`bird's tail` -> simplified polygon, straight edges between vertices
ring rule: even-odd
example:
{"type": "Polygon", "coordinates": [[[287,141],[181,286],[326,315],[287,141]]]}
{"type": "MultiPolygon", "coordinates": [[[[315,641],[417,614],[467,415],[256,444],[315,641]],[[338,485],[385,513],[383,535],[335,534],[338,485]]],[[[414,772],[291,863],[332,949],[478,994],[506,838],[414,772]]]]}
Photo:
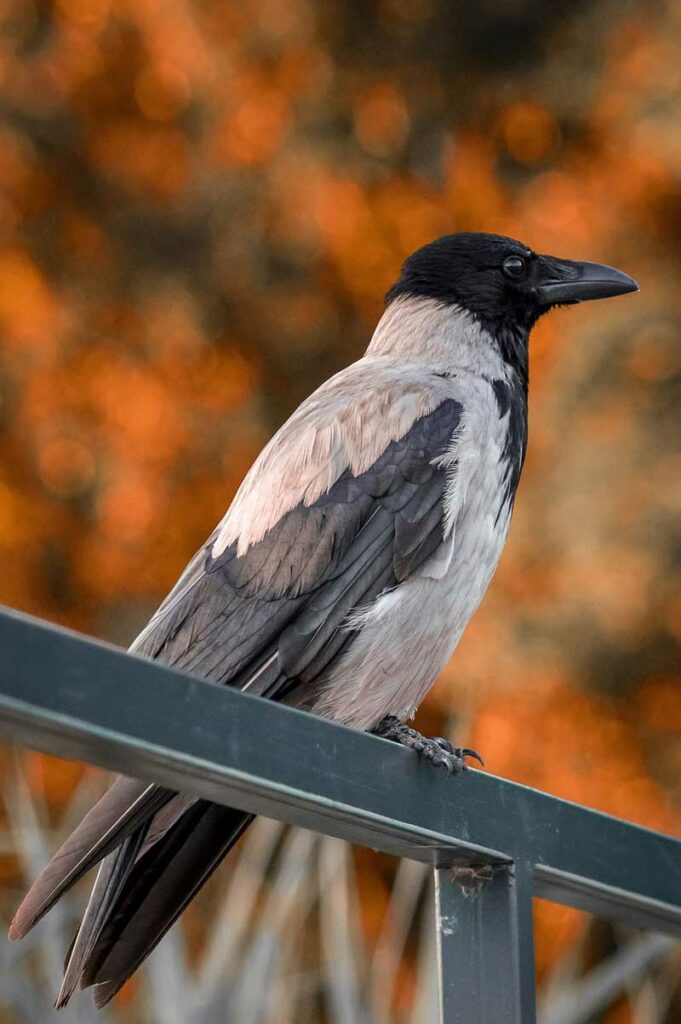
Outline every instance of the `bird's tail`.
{"type": "Polygon", "coordinates": [[[67,954],[63,984],[56,1000],[56,1007],[65,1006],[76,987],[95,985],[95,1005],[104,1006],[148,956],[253,819],[253,815],[121,778],[101,799],[56,854],[24,898],[10,927],[10,938],[21,938],[83,873],[101,861],[84,917],[67,954]]]}

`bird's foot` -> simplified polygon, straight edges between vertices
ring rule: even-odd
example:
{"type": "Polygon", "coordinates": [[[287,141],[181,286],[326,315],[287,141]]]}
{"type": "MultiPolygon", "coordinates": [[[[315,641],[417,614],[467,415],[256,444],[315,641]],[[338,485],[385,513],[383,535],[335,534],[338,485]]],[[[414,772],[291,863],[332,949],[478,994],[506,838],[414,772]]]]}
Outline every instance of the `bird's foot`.
{"type": "Polygon", "coordinates": [[[393,715],[387,715],[373,730],[374,734],[394,741],[414,750],[426,761],[436,766],[444,767],[448,775],[458,774],[467,768],[465,761],[466,756],[475,758],[484,766],[483,758],[475,751],[468,748],[455,747],[443,737],[425,737],[393,715]]]}

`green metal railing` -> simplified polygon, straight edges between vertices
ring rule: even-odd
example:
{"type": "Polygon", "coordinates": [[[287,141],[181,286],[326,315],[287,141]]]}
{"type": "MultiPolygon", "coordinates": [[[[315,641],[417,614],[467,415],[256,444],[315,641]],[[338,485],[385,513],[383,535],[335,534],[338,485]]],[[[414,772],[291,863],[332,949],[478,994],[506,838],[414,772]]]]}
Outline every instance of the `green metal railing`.
{"type": "Polygon", "coordinates": [[[86,761],[162,785],[431,865],[435,874],[442,1021],[448,1024],[532,1024],[536,1016],[531,897],[535,895],[669,935],[681,935],[681,845],[680,841],[473,769],[454,779],[417,762],[412,753],[388,741],[339,726],[286,707],[188,677],[173,670],[15,612],[0,612],[0,737],[59,756],[86,761]]]}

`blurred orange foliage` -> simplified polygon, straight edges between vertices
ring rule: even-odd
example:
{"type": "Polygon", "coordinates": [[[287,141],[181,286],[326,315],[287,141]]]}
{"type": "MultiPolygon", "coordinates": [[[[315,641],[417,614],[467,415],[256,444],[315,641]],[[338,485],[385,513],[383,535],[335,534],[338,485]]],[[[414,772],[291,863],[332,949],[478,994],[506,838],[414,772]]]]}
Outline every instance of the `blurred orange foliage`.
{"type": "MultiPolygon", "coordinates": [[[[620,263],[643,283],[640,299],[551,316],[533,343],[530,452],[509,543],[496,583],[424,713],[440,723],[457,714],[466,740],[484,751],[491,770],[659,829],[678,829],[681,717],[678,650],[681,637],[681,592],[673,569],[681,503],[678,453],[681,169],[679,4],[581,5],[487,5],[471,19],[446,2],[387,0],[366,5],[279,0],[158,4],[157,0],[7,0],[0,48],[0,525],[1,601],[122,643],[129,641],[219,517],[267,436],[319,381],[360,353],[381,310],[381,297],[408,252],[441,232],[472,229],[507,232],[544,251],[620,263]]],[[[538,912],[538,966],[544,973],[581,930],[579,914],[542,905],[538,912]]],[[[31,783],[58,805],[78,781],[80,768],[31,754],[31,783]]],[[[367,935],[376,937],[385,907],[386,886],[367,886],[363,912],[367,935]]],[[[404,1004],[411,999],[409,967],[404,969],[404,1004]]],[[[607,1021],[630,1020],[624,1003],[607,1021]]]]}

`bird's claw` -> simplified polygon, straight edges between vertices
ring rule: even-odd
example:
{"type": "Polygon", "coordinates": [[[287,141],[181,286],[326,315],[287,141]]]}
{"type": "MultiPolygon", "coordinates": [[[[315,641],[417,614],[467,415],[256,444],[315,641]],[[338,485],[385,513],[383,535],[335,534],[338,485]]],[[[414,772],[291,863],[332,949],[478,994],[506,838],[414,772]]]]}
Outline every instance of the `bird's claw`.
{"type": "Polygon", "coordinates": [[[467,769],[465,758],[472,757],[476,759],[484,766],[483,758],[475,751],[469,748],[456,747],[443,737],[437,737],[431,738],[422,736],[419,732],[402,722],[395,716],[387,716],[379,724],[374,731],[379,735],[397,742],[414,750],[421,757],[428,762],[436,766],[445,768],[448,775],[458,774],[467,769]]]}
{"type": "Polygon", "coordinates": [[[461,757],[470,757],[476,759],[483,768],[485,767],[485,763],[483,758],[478,752],[473,749],[469,748],[457,748],[459,752],[461,757]]]}
{"type": "Polygon", "coordinates": [[[449,775],[458,774],[467,768],[460,750],[441,738],[435,738],[421,737],[422,742],[413,747],[423,759],[437,767],[443,767],[449,775]]]}
{"type": "Polygon", "coordinates": [[[423,741],[423,749],[416,748],[420,755],[435,765],[445,767],[448,774],[457,774],[468,768],[465,762],[465,757],[474,757],[484,768],[484,762],[481,756],[476,751],[469,748],[456,747],[447,740],[442,737],[429,738],[421,737],[423,741]]]}

